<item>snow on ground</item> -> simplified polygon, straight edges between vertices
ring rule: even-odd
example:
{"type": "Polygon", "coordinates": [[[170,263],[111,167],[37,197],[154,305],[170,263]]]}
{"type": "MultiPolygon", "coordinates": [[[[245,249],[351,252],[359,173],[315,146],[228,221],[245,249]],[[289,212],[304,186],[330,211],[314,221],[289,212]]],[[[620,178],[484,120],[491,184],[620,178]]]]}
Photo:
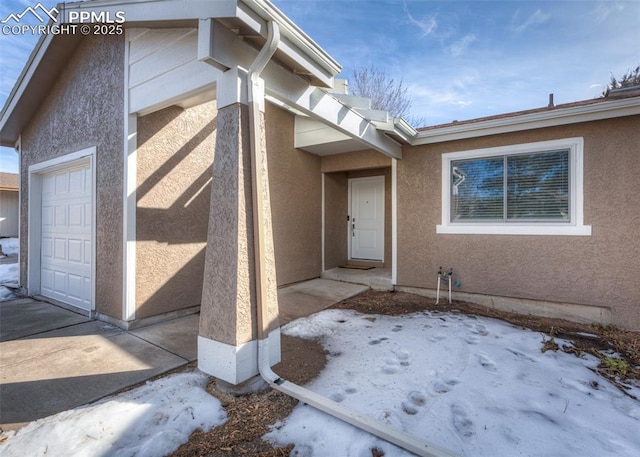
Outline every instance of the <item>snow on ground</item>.
{"type": "Polygon", "coordinates": [[[226,422],[226,415],[218,400],[208,394],[205,389],[208,377],[196,371],[167,376],[130,391],[108,398],[96,403],[64,412],[33,422],[15,434],[7,432],[8,439],[0,445],[0,453],[3,457],[46,456],[104,456],[123,457],[134,456],[145,457],[162,456],[173,451],[186,441],[191,433],[198,428],[206,430],[226,422]]]}
{"type": "Polygon", "coordinates": [[[0,244],[2,247],[2,252],[7,255],[17,255],[19,251],[19,238],[0,238],[0,244]]]}
{"type": "MultiPolygon", "coordinates": [[[[15,296],[8,288],[3,286],[3,284],[18,284],[19,280],[19,269],[17,261],[16,263],[0,264],[0,301],[6,301],[15,298],[15,296]]],[[[17,255],[19,248],[19,242],[18,238],[1,238],[0,243],[3,253],[9,255],[17,255]]],[[[2,255],[0,258],[5,258],[2,255]]]]}
{"type": "MultiPolygon", "coordinates": [[[[309,388],[345,405],[430,442],[465,456],[640,456],[640,402],[624,395],[613,385],[592,371],[598,364],[596,357],[579,358],[559,351],[541,352],[543,335],[499,321],[453,313],[428,312],[394,317],[362,315],[352,311],[330,310],[290,323],[282,329],[285,334],[310,338],[323,338],[323,344],[330,354],[327,366],[309,388]]],[[[279,444],[294,443],[299,456],[371,456],[370,449],[376,446],[388,456],[411,455],[305,405],[299,405],[283,424],[278,425],[265,437],[279,444]]],[[[640,397],[640,389],[633,389],[633,395],[640,397]]]]}
{"type": "MultiPolygon", "coordinates": [[[[541,353],[543,335],[495,320],[454,313],[425,312],[395,317],[364,315],[351,311],[331,310],[292,322],[282,329],[285,334],[321,339],[330,354],[328,364],[310,388],[359,411],[464,456],[640,456],[640,402],[629,397],[592,371],[598,363],[594,357],[579,358],[559,351],[541,353]]],[[[0,435],[0,453],[4,456],[161,456],[174,450],[199,426],[205,429],[225,423],[225,414],[218,401],[204,392],[207,376],[192,372],[165,377],[120,395],[34,422],[18,432],[0,435]]],[[[265,438],[282,445],[295,442],[297,456],[371,456],[371,447],[377,447],[389,457],[410,454],[310,407],[300,404],[283,423],[276,424],[265,438]]],[[[630,392],[640,398],[640,387],[630,392]]]]}

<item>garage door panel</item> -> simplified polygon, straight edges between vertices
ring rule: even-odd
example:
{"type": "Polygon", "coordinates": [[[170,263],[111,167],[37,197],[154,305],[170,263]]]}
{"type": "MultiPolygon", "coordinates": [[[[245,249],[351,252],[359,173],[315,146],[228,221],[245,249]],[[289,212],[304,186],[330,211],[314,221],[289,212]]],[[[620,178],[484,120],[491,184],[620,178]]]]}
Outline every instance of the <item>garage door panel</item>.
{"type": "Polygon", "coordinates": [[[68,239],[68,246],[67,250],[68,254],[68,261],[75,264],[84,265],[84,252],[83,254],[84,246],[84,241],[79,239],[68,239]]]}
{"type": "Polygon", "coordinates": [[[92,204],[91,171],[88,161],[80,165],[75,165],[42,175],[42,219],[41,294],[84,309],[91,309],[92,283],[92,204]]]}
{"type": "Polygon", "coordinates": [[[84,211],[85,205],[81,203],[74,203],[69,205],[69,227],[84,228],[84,211]]]}

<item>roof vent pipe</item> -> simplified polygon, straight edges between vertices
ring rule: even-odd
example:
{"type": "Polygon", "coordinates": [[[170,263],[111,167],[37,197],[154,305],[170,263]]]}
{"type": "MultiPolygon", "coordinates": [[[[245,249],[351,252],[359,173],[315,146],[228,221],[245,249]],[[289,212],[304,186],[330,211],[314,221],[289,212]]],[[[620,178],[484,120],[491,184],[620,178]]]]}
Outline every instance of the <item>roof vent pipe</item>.
{"type": "Polygon", "coordinates": [[[554,94],[552,93],[549,94],[549,99],[548,108],[552,108],[555,107],[554,100],[554,94]]]}

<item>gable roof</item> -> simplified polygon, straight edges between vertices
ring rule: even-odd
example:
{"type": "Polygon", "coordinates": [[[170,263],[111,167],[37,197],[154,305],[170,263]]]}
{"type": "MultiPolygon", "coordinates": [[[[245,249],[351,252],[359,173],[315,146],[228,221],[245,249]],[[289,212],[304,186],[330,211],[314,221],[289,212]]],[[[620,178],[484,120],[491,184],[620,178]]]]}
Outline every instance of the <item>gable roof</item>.
{"type": "MultiPolygon", "coordinates": [[[[313,84],[322,87],[332,87],[333,77],[341,71],[341,66],[296,25],[267,0],[226,0],[222,1],[200,0],[190,0],[187,8],[181,0],[177,6],[177,0],[155,0],[151,8],[148,1],[124,0],[91,0],[84,2],[58,4],[62,22],[67,24],[70,12],[77,10],[100,13],[110,12],[112,18],[118,10],[125,13],[124,27],[197,27],[200,18],[215,18],[227,27],[237,31],[246,41],[258,48],[264,44],[267,32],[264,20],[276,21],[280,26],[282,39],[274,57],[280,65],[305,78],[313,84]]],[[[14,146],[21,132],[36,112],[83,37],[81,34],[50,34],[41,36],[0,113],[0,146],[14,146]]]]}

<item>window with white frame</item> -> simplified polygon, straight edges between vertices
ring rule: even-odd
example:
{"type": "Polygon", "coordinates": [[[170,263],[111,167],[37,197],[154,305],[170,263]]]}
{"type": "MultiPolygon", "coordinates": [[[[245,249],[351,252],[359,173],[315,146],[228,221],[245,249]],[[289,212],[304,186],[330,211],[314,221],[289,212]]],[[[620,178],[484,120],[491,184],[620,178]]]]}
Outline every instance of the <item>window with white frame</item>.
{"type": "Polygon", "coordinates": [[[583,225],[582,164],[583,138],[567,139],[442,154],[442,224],[437,226],[437,233],[486,234],[569,235],[590,235],[592,228],[583,225]]]}

